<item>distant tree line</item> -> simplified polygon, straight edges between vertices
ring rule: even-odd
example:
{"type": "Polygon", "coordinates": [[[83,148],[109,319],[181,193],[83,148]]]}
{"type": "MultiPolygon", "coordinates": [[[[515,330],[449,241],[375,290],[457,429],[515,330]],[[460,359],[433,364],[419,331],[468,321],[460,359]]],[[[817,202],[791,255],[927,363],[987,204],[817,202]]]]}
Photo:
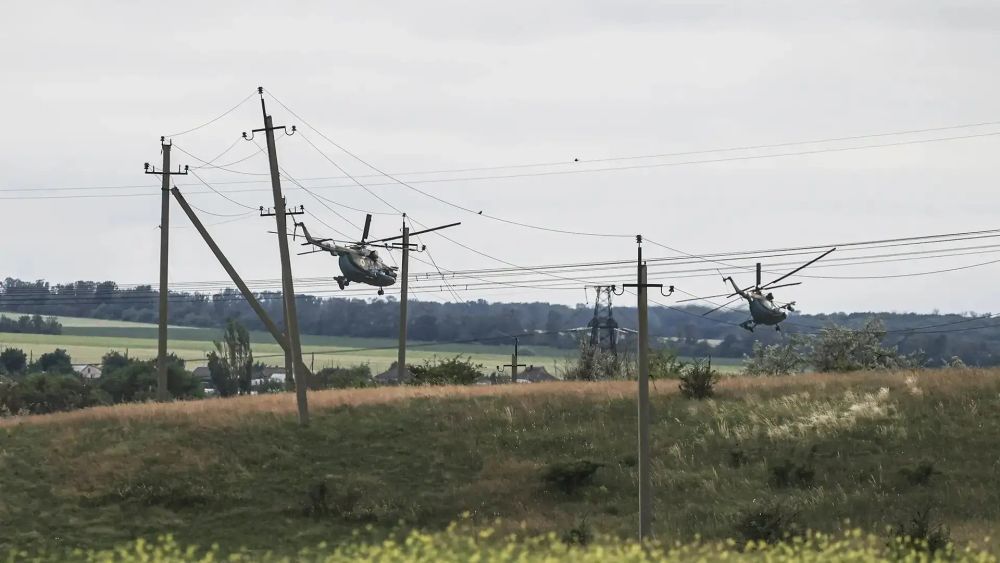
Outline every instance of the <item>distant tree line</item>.
{"type": "MultiPolygon", "coordinates": [[[[490,303],[483,300],[455,303],[410,301],[408,331],[412,340],[436,342],[476,341],[494,343],[509,342],[509,335],[537,332],[521,339],[527,356],[533,344],[576,349],[580,333],[558,332],[587,326],[593,315],[590,305],[569,306],[539,302],[523,303],[490,303]]],[[[650,333],[683,357],[741,357],[753,355],[755,342],[764,346],[779,343],[789,334],[814,334],[833,324],[859,331],[873,313],[843,313],[795,316],[784,324],[785,334],[761,329],[751,334],[735,325],[747,318],[746,311],[726,310],[702,317],[709,307],[693,306],[674,308],[652,307],[649,320],[650,333]]],[[[114,282],[81,281],[62,285],[6,278],[0,288],[0,311],[146,322],[157,321],[157,293],[150,285],[122,288],[114,282]]],[[[922,351],[931,365],[944,365],[957,356],[970,365],[988,366],[1000,365],[1000,354],[995,343],[1000,341],[1000,322],[959,315],[878,313],[886,329],[885,342],[905,354],[922,351]]],[[[298,295],[300,328],[304,334],[362,337],[396,337],[400,306],[393,298],[376,300],[298,295]]],[[[211,294],[171,292],[169,321],[176,325],[221,328],[232,318],[252,330],[265,329],[236,289],[211,294]]],[[[282,318],[280,293],[262,292],[256,295],[273,318],[282,318]]],[[[621,328],[636,329],[635,307],[615,306],[615,316],[621,328]]]]}
{"type": "Polygon", "coordinates": [[[32,315],[23,315],[16,318],[11,318],[4,315],[0,315],[0,332],[31,334],[51,334],[56,335],[62,333],[62,326],[55,317],[49,317],[43,318],[41,315],[36,314],[32,315]]]}

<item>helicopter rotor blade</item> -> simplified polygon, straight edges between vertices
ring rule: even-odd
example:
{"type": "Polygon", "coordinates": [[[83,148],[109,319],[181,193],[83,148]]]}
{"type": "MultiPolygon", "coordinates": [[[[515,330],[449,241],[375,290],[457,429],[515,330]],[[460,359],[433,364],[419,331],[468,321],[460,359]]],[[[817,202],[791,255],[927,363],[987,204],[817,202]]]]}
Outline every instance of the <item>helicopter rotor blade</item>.
{"type": "Polygon", "coordinates": [[[773,289],[800,285],[803,283],[801,282],[791,282],[793,283],[789,283],[772,286],[766,286],[761,289],[764,289],[770,290],[773,289]]]}
{"type": "MultiPolygon", "coordinates": [[[[439,230],[456,226],[461,225],[461,222],[457,222],[455,223],[449,224],[409,233],[410,236],[412,236],[426,233],[439,230]]],[[[395,236],[371,241],[371,243],[385,242],[402,239],[403,237],[404,236],[400,235],[395,236]]]]}
{"type": "Polygon", "coordinates": [[[755,287],[760,287],[761,283],[761,263],[757,261],[756,266],[756,282],[755,287]]]}
{"type": "Polygon", "coordinates": [[[771,288],[777,283],[795,274],[816,262],[825,257],[837,249],[834,247],[815,258],[788,273],[785,274],[763,286],[761,289],[771,288]]]}
{"type": "Polygon", "coordinates": [[[708,299],[716,298],[721,297],[731,297],[731,294],[717,294],[715,295],[704,296],[698,297],[693,297],[682,299],[675,301],[677,303],[689,302],[694,301],[700,301],[708,299]]]}
{"type": "Polygon", "coordinates": [[[372,215],[367,213],[365,223],[361,240],[363,243],[368,237],[371,223],[372,219],[372,215]]]}
{"type": "Polygon", "coordinates": [[[708,316],[708,315],[726,307],[738,300],[742,298],[738,297],[733,299],[710,310],[701,315],[704,316],[708,316]]]}

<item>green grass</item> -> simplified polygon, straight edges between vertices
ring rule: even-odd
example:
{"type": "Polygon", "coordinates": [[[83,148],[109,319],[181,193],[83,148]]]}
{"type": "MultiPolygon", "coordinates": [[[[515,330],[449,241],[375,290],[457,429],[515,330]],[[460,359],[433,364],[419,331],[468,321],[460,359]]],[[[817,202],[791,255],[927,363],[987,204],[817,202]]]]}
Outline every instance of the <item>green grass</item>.
{"type": "MultiPolygon", "coordinates": [[[[499,533],[560,534],[585,524],[596,533],[627,537],[635,531],[636,482],[634,382],[447,389],[383,389],[310,394],[314,420],[309,428],[297,427],[291,395],[203,401],[165,406],[124,406],[0,424],[0,544],[21,548],[110,547],[135,538],[171,532],[181,544],[295,553],[301,547],[348,541],[353,531],[370,525],[376,538],[402,526],[440,531],[466,511],[473,526],[490,526],[500,518],[499,533]],[[591,483],[570,494],[547,489],[541,477],[551,463],[585,459],[602,464],[591,483]]],[[[927,507],[961,540],[980,540],[1000,525],[996,437],[1000,432],[1000,371],[965,370],[891,374],[817,375],[764,379],[732,379],[723,383],[715,400],[699,402],[681,399],[673,382],[654,386],[652,439],[655,533],[665,541],[733,537],[737,518],[747,510],[779,504],[803,527],[837,533],[846,525],[878,534],[927,507]],[[774,482],[774,468],[790,462],[810,465],[815,476],[807,482],[782,486],[774,482]],[[914,482],[910,476],[926,460],[934,470],[928,482],[914,482]]]]}
{"type": "MultiPolygon", "coordinates": [[[[128,351],[131,357],[152,358],[157,354],[157,326],[152,324],[69,317],[58,317],[63,325],[63,335],[49,335],[0,333],[0,349],[7,346],[17,347],[36,357],[57,348],[66,349],[75,363],[98,363],[109,350],[128,351]]],[[[362,338],[303,335],[302,342],[306,361],[315,363],[316,369],[332,366],[350,366],[369,363],[374,374],[386,370],[397,357],[396,340],[383,338],[362,338]]],[[[475,362],[483,364],[485,372],[510,362],[511,349],[507,345],[461,344],[428,345],[422,342],[410,342],[407,358],[409,364],[461,354],[471,356],[475,362]]],[[[214,349],[212,341],[221,338],[221,329],[186,327],[168,327],[169,351],[189,360],[189,368],[205,364],[205,354],[214,349]]],[[[526,346],[534,355],[519,357],[522,363],[544,366],[554,374],[570,351],[540,346],[526,346]]],[[[268,332],[252,331],[251,338],[253,351],[257,358],[272,365],[283,365],[281,350],[268,332]]],[[[11,317],[19,313],[6,313],[11,317]]]]}

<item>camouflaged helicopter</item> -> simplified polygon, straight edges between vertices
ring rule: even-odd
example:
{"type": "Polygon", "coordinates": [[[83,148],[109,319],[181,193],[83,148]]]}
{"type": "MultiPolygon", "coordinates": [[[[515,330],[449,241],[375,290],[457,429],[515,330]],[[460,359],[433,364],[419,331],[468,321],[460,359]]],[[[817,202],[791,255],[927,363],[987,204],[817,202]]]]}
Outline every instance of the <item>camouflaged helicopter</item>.
{"type": "Polygon", "coordinates": [[[303,254],[326,251],[339,258],[338,262],[342,275],[334,277],[342,291],[352,282],[378,287],[378,295],[384,295],[384,287],[396,284],[398,267],[386,265],[370,245],[383,243],[401,238],[400,236],[371,241],[367,241],[372,217],[369,213],[366,218],[361,240],[356,242],[346,242],[344,246],[329,238],[317,239],[312,236],[303,222],[295,222],[296,235],[300,227],[306,240],[303,246],[313,245],[318,249],[303,254]]]}
{"type": "MultiPolygon", "coordinates": [[[[401,235],[368,241],[372,215],[367,213],[361,240],[354,242],[343,242],[346,246],[339,244],[332,238],[319,239],[312,237],[304,223],[296,222],[293,236],[297,235],[298,229],[301,228],[306,241],[303,246],[313,245],[318,249],[303,253],[326,252],[339,258],[338,262],[342,275],[334,277],[342,291],[351,283],[360,283],[378,287],[378,295],[384,295],[384,288],[396,284],[398,267],[386,265],[371,246],[379,246],[386,249],[403,249],[400,244],[386,244],[405,238],[401,235]]],[[[462,224],[458,222],[413,232],[408,232],[406,236],[414,236],[462,224]]],[[[410,245],[409,250],[424,250],[425,246],[410,245]]]]}
{"type": "MultiPolygon", "coordinates": [[[[730,275],[723,277],[723,281],[731,284],[736,293],[715,295],[708,298],[721,297],[736,298],[713,309],[703,314],[705,316],[724,308],[738,299],[745,299],[748,303],[751,318],[738,325],[752,333],[757,325],[774,326],[777,331],[781,330],[780,323],[787,319],[788,312],[794,312],[795,301],[780,305],[774,301],[774,297],[770,290],[798,285],[803,282],[795,282],[777,285],[780,282],[797,273],[833,252],[837,248],[832,248],[810,261],[766,284],[761,285],[761,263],[756,263],[756,282],[753,286],[749,286],[741,289],[730,275]]],[[[695,299],[686,299],[680,301],[691,301],[695,299]]]]}

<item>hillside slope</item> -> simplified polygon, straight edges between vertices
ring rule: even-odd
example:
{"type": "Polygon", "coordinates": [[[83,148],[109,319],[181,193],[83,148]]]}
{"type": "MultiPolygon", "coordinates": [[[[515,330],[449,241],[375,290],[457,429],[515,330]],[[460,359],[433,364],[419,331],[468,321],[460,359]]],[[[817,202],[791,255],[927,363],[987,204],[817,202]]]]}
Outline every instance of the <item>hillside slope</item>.
{"type": "MultiPolygon", "coordinates": [[[[503,387],[405,388],[312,393],[313,424],[307,430],[295,426],[293,397],[280,395],[159,405],[125,405],[40,417],[0,420],[0,544],[31,549],[71,546],[108,547],[136,537],[172,532],[180,543],[291,551],[323,541],[336,542],[369,525],[377,536],[403,524],[438,530],[466,511],[477,522],[562,532],[584,524],[598,533],[631,534],[635,527],[635,427],[634,383],[558,383],[503,387]],[[547,488],[540,477],[550,463],[585,459],[603,464],[590,483],[572,495],[547,488]]],[[[721,385],[716,400],[696,402],[678,396],[675,382],[659,382],[655,388],[653,437],[656,532],[661,538],[730,537],[739,514],[750,508],[780,503],[804,526],[837,531],[844,521],[877,532],[926,508],[952,528],[955,539],[981,538],[1000,523],[1000,450],[994,444],[1000,428],[1000,371],[963,370],[888,374],[818,375],[763,379],[733,378],[721,385]],[[813,479],[775,480],[780,467],[808,467],[813,479]],[[924,461],[932,463],[929,477],[914,478],[924,461]]]]}

